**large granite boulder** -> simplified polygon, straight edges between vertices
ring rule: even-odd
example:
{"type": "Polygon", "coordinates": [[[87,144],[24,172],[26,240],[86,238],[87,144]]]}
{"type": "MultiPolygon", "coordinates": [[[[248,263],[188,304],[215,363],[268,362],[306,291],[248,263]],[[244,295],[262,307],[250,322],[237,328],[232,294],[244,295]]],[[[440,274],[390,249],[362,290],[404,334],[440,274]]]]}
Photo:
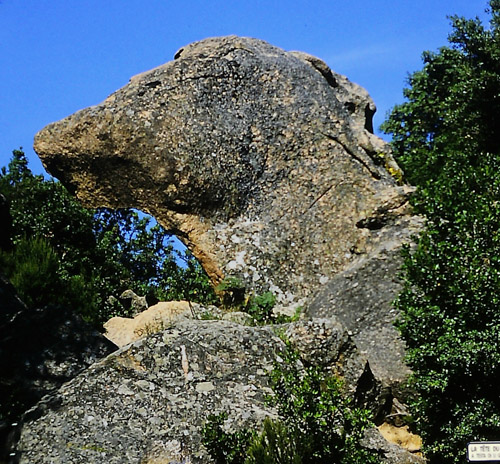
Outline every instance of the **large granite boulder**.
{"type": "MultiPolygon", "coordinates": [[[[284,51],[259,40],[235,36],[209,39],[186,46],[177,53],[173,61],[137,76],[97,106],[84,109],[43,129],[35,136],[35,148],[48,171],[58,178],[87,206],[134,207],[150,213],[189,247],[216,285],[228,276],[241,278],[249,292],[272,291],[283,311],[303,306],[308,317],[327,318],[350,331],[349,353],[362,350],[376,374],[372,384],[363,373],[363,385],[372,385],[364,393],[375,413],[390,405],[392,396],[404,397],[400,389],[409,372],[403,361],[404,347],[392,325],[396,316],[390,303],[401,287],[397,275],[401,262],[399,247],[421,229],[421,219],[413,216],[407,200],[414,189],[401,183],[402,174],[384,142],[372,134],[372,116],[376,108],[365,90],[332,71],[323,61],[304,53],[284,51]]],[[[245,341],[249,333],[262,360],[249,362],[252,382],[238,377],[239,367],[228,377],[239,390],[263,392],[267,387],[262,374],[276,342],[262,330],[184,321],[177,323],[194,335],[180,338],[172,349],[158,334],[125,347],[116,356],[118,366],[123,366],[122,358],[133,359],[131,369],[100,363],[62,389],[56,398],[57,412],[49,405],[40,420],[26,422],[20,447],[26,457],[46,452],[47,443],[58,443],[70,459],[100,451],[106,459],[129,449],[133,459],[154,459],[157,443],[169,450],[183,444],[192,460],[203,455],[196,430],[208,411],[225,409],[227,397],[235,408],[233,419],[242,424],[239,411],[266,411],[251,417],[256,422],[267,413],[258,394],[234,398],[228,385],[218,383],[203,369],[211,364],[199,353],[194,364],[201,367],[199,381],[208,391],[185,378],[179,367],[179,350],[194,341],[202,347],[225,327],[231,347],[216,342],[222,354],[229,350],[238,358],[247,355],[245,341]],[[145,410],[153,411],[156,423],[134,410],[135,400],[122,397],[118,389],[140,393],[144,390],[156,392],[145,410]],[[93,402],[90,414],[79,406],[80,389],[88,395],[97,392],[107,399],[93,402]],[[130,415],[123,426],[120,413],[107,418],[105,408],[115,409],[114,400],[130,415]],[[181,411],[172,413],[172,424],[157,411],[160,403],[181,411]],[[79,425],[105,418],[109,433],[99,424],[86,433],[79,425]],[[166,393],[157,386],[160,376],[174,386],[174,393],[166,393]],[[145,371],[134,362],[137,347],[141,359],[149,359],[145,371]],[[177,417],[186,417],[185,404],[193,415],[176,425],[177,417]],[[70,438],[59,430],[77,430],[70,438]]],[[[300,335],[301,341],[313,340],[302,353],[306,360],[318,338],[300,335]]],[[[326,344],[335,356],[337,339],[326,344]]],[[[54,453],[54,462],[64,461],[54,453]]]]}
{"type": "Polygon", "coordinates": [[[413,219],[406,208],[410,188],[398,184],[401,174],[385,143],[371,133],[374,104],[365,90],[330,70],[324,62],[304,53],[283,51],[260,40],[231,36],[209,39],[186,46],[177,53],[173,61],[132,78],[130,83],[96,106],[85,109],[45,128],[35,136],[35,149],[49,172],[58,178],[88,206],[134,207],[148,212],[183,241],[194,254],[215,283],[229,275],[236,275],[257,292],[272,290],[282,306],[296,306],[361,255],[369,255],[381,237],[407,229],[413,219]]]}
{"type": "MultiPolygon", "coordinates": [[[[270,327],[248,327],[225,321],[207,321],[185,320],[160,333],[146,337],[126,346],[93,366],[65,385],[54,395],[46,398],[27,413],[21,426],[16,458],[18,463],[92,463],[103,462],[120,464],[125,462],[158,463],[212,463],[201,443],[201,428],[209,414],[228,413],[227,430],[235,431],[244,426],[257,427],[266,416],[276,417],[276,412],[264,399],[270,393],[269,374],[275,364],[284,362],[280,355],[286,346],[270,327]]],[[[360,404],[370,407],[376,405],[380,391],[363,356],[356,350],[343,325],[331,320],[313,320],[281,327],[299,352],[303,363],[315,364],[345,379],[347,392],[360,404]]],[[[387,457],[386,463],[417,462],[407,453],[399,448],[397,460],[387,457]]],[[[374,428],[373,433],[389,447],[374,428]]]]}

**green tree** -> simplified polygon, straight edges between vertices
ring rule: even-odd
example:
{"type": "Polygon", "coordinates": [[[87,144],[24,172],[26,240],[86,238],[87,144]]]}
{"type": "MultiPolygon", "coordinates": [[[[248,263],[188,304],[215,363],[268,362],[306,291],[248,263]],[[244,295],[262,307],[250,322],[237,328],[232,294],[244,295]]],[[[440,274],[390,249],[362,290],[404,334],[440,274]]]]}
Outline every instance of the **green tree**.
{"type": "Polygon", "coordinates": [[[50,245],[45,239],[37,237],[33,239],[24,238],[19,241],[12,253],[2,253],[2,262],[4,271],[10,278],[11,282],[17,290],[20,297],[29,307],[40,307],[57,300],[58,295],[62,288],[62,282],[58,275],[59,269],[59,261],[56,254],[50,245]]]}
{"type": "Polygon", "coordinates": [[[447,463],[464,462],[467,442],[477,440],[496,440],[500,435],[500,398],[498,394],[498,379],[500,375],[500,203],[500,157],[484,153],[478,165],[466,167],[466,160],[456,160],[447,164],[442,174],[449,176],[447,187],[431,198],[424,197],[420,206],[426,207],[428,220],[427,230],[421,237],[415,250],[405,249],[405,286],[396,303],[401,313],[398,325],[408,347],[408,360],[414,372],[413,384],[418,394],[414,407],[414,415],[431,462],[447,463]]]}
{"type": "Polygon", "coordinates": [[[491,28],[486,28],[478,19],[470,20],[455,16],[451,17],[453,31],[448,37],[450,46],[443,47],[437,52],[423,52],[423,69],[412,74],[408,80],[409,86],[402,91],[407,101],[394,107],[382,129],[391,136],[394,154],[405,172],[408,180],[415,185],[424,185],[430,181],[440,181],[441,172],[448,161],[453,158],[455,153],[466,153],[470,163],[484,152],[498,153],[498,123],[500,115],[500,0],[490,0],[491,28]]]}
{"type": "Polygon", "coordinates": [[[407,101],[395,107],[382,128],[393,136],[393,150],[408,179],[419,187],[414,200],[415,210],[427,217],[427,227],[413,250],[406,248],[404,270],[405,286],[396,302],[401,314],[398,325],[408,348],[408,361],[413,370],[412,384],[417,394],[413,409],[417,427],[423,438],[426,454],[431,463],[465,463],[466,442],[500,437],[500,402],[497,385],[500,374],[500,260],[500,203],[500,125],[500,0],[490,0],[491,23],[488,29],[477,19],[469,20],[454,16],[448,45],[436,53],[424,52],[424,68],[409,77],[409,87],[403,91],[407,101]]]}
{"type": "Polygon", "coordinates": [[[16,149],[7,168],[3,167],[0,176],[0,192],[6,197],[10,204],[10,209],[13,222],[13,242],[16,243],[24,237],[45,237],[50,243],[58,255],[63,258],[65,263],[77,265],[83,257],[81,253],[95,246],[95,238],[92,231],[93,217],[93,211],[85,209],[73,198],[61,184],[52,180],[45,180],[42,175],[34,176],[28,166],[28,162],[23,152],[16,149]]]}
{"type": "Polygon", "coordinates": [[[210,415],[202,430],[203,439],[203,443],[211,457],[213,458],[216,464],[244,464],[246,457],[246,451],[256,433],[247,429],[242,429],[235,432],[229,432],[224,427],[224,423],[228,417],[227,413],[222,413],[218,415],[210,415]]]}
{"type": "Polygon", "coordinates": [[[14,249],[9,253],[2,253],[1,260],[3,271],[16,287],[22,298],[30,307],[41,306],[48,303],[73,305],[91,320],[95,307],[96,290],[92,284],[91,277],[83,272],[89,264],[88,251],[95,247],[95,238],[92,232],[92,212],[81,207],[58,182],[44,180],[43,176],[34,176],[28,166],[28,162],[22,150],[15,150],[8,166],[2,168],[0,176],[0,192],[8,199],[13,225],[12,229],[14,249]],[[39,275],[35,275],[37,268],[41,269],[39,275]]]}
{"type": "Polygon", "coordinates": [[[369,411],[355,406],[352,401],[346,397],[342,381],[338,378],[324,372],[320,367],[307,364],[300,368],[300,355],[293,349],[289,341],[285,341],[287,347],[281,355],[283,362],[277,363],[271,374],[272,388],[275,394],[272,401],[277,407],[282,423],[267,424],[262,434],[249,449],[249,457],[246,464],[258,464],[261,458],[266,457],[267,462],[313,464],[327,463],[352,464],[375,464],[381,462],[377,454],[360,446],[360,441],[364,435],[364,430],[372,425],[369,411]]]}
{"type": "Polygon", "coordinates": [[[1,254],[3,268],[9,278],[13,279],[18,290],[23,289],[23,295],[27,303],[35,306],[46,302],[70,304],[88,320],[100,325],[113,315],[127,315],[115,299],[126,289],[158,299],[188,299],[205,303],[215,303],[215,295],[206,275],[197,261],[191,255],[175,251],[171,237],[159,224],[152,224],[152,219],[130,209],[113,210],[107,209],[92,210],[83,208],[60,183],[32,173],[28,166],[28,162],[22,150],[16,150],[7,168],[3,167],[0,176],[0,192],[8,199],[13,220],[13,252],[1,254]],[[46,274],[45,290],[52,289],[50,299],[48,293],[35,296],[40,278],[29,283],[27,269],[36,266],[36,253],[41,253],[45,258],[45,265],[50,266],[51,272],[46,274]],[[54,256],[58,258],[54,268],[54,256]]]}

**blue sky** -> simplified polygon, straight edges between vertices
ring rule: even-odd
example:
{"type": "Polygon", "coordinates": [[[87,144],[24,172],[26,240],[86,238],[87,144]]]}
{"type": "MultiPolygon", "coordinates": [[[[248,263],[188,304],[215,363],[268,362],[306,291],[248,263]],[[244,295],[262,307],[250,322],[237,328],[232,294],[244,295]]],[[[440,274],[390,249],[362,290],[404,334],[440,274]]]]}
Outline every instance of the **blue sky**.
{"type": "Polygon", "coordinates": [[[32,149],[33,135],[48,123],[62,118],[82,108],[101,102],[111,93],[126,84],[131,76],[171,60],[175,52],[185,44],[208,37],[233,34],[260,38],[287,50],[301,50],[320,57],[334,69],[367,89],[379,108],[374,123],[378,127],[391,107],[402,100],[402,90],[408,73],[421,68],[421,51],[434,50],[445,44],[450,29],[447,15],[455,14],[486,19],[487,0],[291,0],[285,1],[131,0],[0,0],[0,167],[8,163],[12,150],[22,146],[30,159],[30,166],[37,174],[44,171],[32,149]]]}

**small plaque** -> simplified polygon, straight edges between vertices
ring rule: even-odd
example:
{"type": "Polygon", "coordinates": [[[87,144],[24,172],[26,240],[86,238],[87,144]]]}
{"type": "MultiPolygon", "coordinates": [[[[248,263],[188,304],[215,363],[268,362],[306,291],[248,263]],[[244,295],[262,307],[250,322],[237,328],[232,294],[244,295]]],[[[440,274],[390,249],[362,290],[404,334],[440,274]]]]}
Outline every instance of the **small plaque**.
{"type": "Polygon", "coordinates": [[[494,441],[492,442],[472,442],[467,445],[467,458],[469,462],[485,462],[496,461],[500,462],[500,441],[494,441]]]}

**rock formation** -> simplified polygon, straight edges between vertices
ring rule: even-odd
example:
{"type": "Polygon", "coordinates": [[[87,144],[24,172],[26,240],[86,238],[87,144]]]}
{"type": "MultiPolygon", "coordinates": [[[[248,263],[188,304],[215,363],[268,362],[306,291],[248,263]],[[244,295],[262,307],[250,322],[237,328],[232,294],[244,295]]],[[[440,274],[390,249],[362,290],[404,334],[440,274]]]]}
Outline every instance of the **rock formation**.
{"type": "MultiPolygon", "coordinates": [[[[195,464],[211,462],[200,442],[200,429],[209,414],[228,413],[227,429],[234,431],[243,426],[256,426],[267,416],[275,417],[276,413],[263,399],[270,392],[268,375],[276,362],[284,362],[280,357],[284,344],[269,327],[248,327],[225,321],[183,321],[162,332],[134,342],[101,361],[62,387],[57,394],[45,400],[28,413],[18,446],[18,463],[106,462],[120,464],[126,462],[182,462],[195,464]]],[[[316,320],[309,322],[291,324],[287,330],[288,337],[299,351],[310,356],[305,362],[313,363],[342,376],[348,385],[349,394],[363,401],[367,397],[376,403],[379,391],[364,357],[356,350],[342,326],[330,320],[316,320]]],[[[399,457],[385,462],[415,463],[421,461],[399,449],[398,453],[391,452],[399,457]]]]}
{"type": "MultiPolygon", "coordinates": [[[[282,310],[304,306],[306,316],[323,318],[331,336],[315,332],[316,322],[290,326],[288,333],[305,362],[317,361],[338,366],[336,371],[348,380],[348,391],[354,395],[363,384],[363,395],[373,412],[389,407],[392,396],[405,396],[400,387],[409,373],[402,359],[404,348],[392,324],[395,316],[390,303],[398,291],[399,247],[421,228],[421,221],[412,215],[407,200],[413,188],[401,184],[402,174],[384,142],[372,134],[373,103],[366,91],[334,72],[319,59],[300,52],[286,52],[259,40],[231,36],[204,40],[181,48],[173,61],[138,76],[97,106],[87,108],[43,129],[35,138],[35,149],[49,172],[56,176],[87,206],[134,207],[149,213],[187,245],[216,284],[226,277],[239,277],[250,292],[272,291],[282,310]],[[374,373],[366,363],[358,362],[366,356],[374,373]]],[[[159,461],[207,462],[199,443],[199,427],[208,413],[228,409],[233,424],[256,423],[272,412],[261,401],[268,388],[266,375],[281,343],[269,329],[246,327],[225,321],[211,322],[180,320],[163,332],[131,343],[67,384],[51,399],[40,404],[25,418],[19,448],[25,462],[36,462],[36,456],[45,455],[57,463],[87,458],[92,462],[159,461]]],[[[417,457],[402,455],[375,432],[366,438],[368,447],[377,447],[391,464],[417,462],[417,457]]],[[[135,340],[136,322],[154,316],[152,312],[125,322],[130,329],[120,343],[135,340]]]]}
{"type": "Polygon", "coordinates": [[[35,148],[48,171],[72,190],[88,206],[133,207],[149,212],[165,227],[177,235],[195,255],[215,283],[229,275],[236,275],[258,292],[271,290],[283,306],[296,306],[359,256],[369,254],[383,234],[385,240],[390,231],[406,231],[412,220],[406,209],[409,188],[397,184],[401,174],[385,143],[370,132],[375,106],[366,91],[333,72],[321,60],[300,52],[286,52],[259,40],[231,36],[206,40],[186,46],[177,53],[174,61],[132,78],[129,84],[116,92],[99,105],[82,110],[59,122],[49,125],[36,135],[35,148]]]}
{"type": "Polygon", "coordinates": [[[120,295],[119,300],[128,315],[136,316],[148,308],[148,303],[145,296],[139,296],[129,289],[127,289],[120,295]]]}
{"type": "Polygon", "coordinates": [[[117,346],[122,347],[139,339],[147,335],[156,333],[170,327],[179,319],[192,318],[203,314],[208,311],[218,311],[218,308],[205,308],[198,304],[185,301],[173,301],[171,302],[160,302],[143,311],[132,318],[120,317],[113,317],[104,324],[105,336],[117,346]]]}
{"type": "MultiPolygon", "coordinates": [[[[341,272],[336,275],[321,288],[305,305],[305,313],[310,317],[328,317],[333,315],[349,329],[358,348],[368,356],[372,370],[377,378],[399,398],[406,398],[405,383],[410,371],[404,362],[405,347],[393,324],[397,313],[392,303],[403,286],[399,278],[401,263],[401,245],[409,241],[408,230],[391,230],[385,240],[382,238],[370,254],[363,255],[341,272]]],[[[413,218],[413,226],[418,228],[419,218],[413,218]]]]}

